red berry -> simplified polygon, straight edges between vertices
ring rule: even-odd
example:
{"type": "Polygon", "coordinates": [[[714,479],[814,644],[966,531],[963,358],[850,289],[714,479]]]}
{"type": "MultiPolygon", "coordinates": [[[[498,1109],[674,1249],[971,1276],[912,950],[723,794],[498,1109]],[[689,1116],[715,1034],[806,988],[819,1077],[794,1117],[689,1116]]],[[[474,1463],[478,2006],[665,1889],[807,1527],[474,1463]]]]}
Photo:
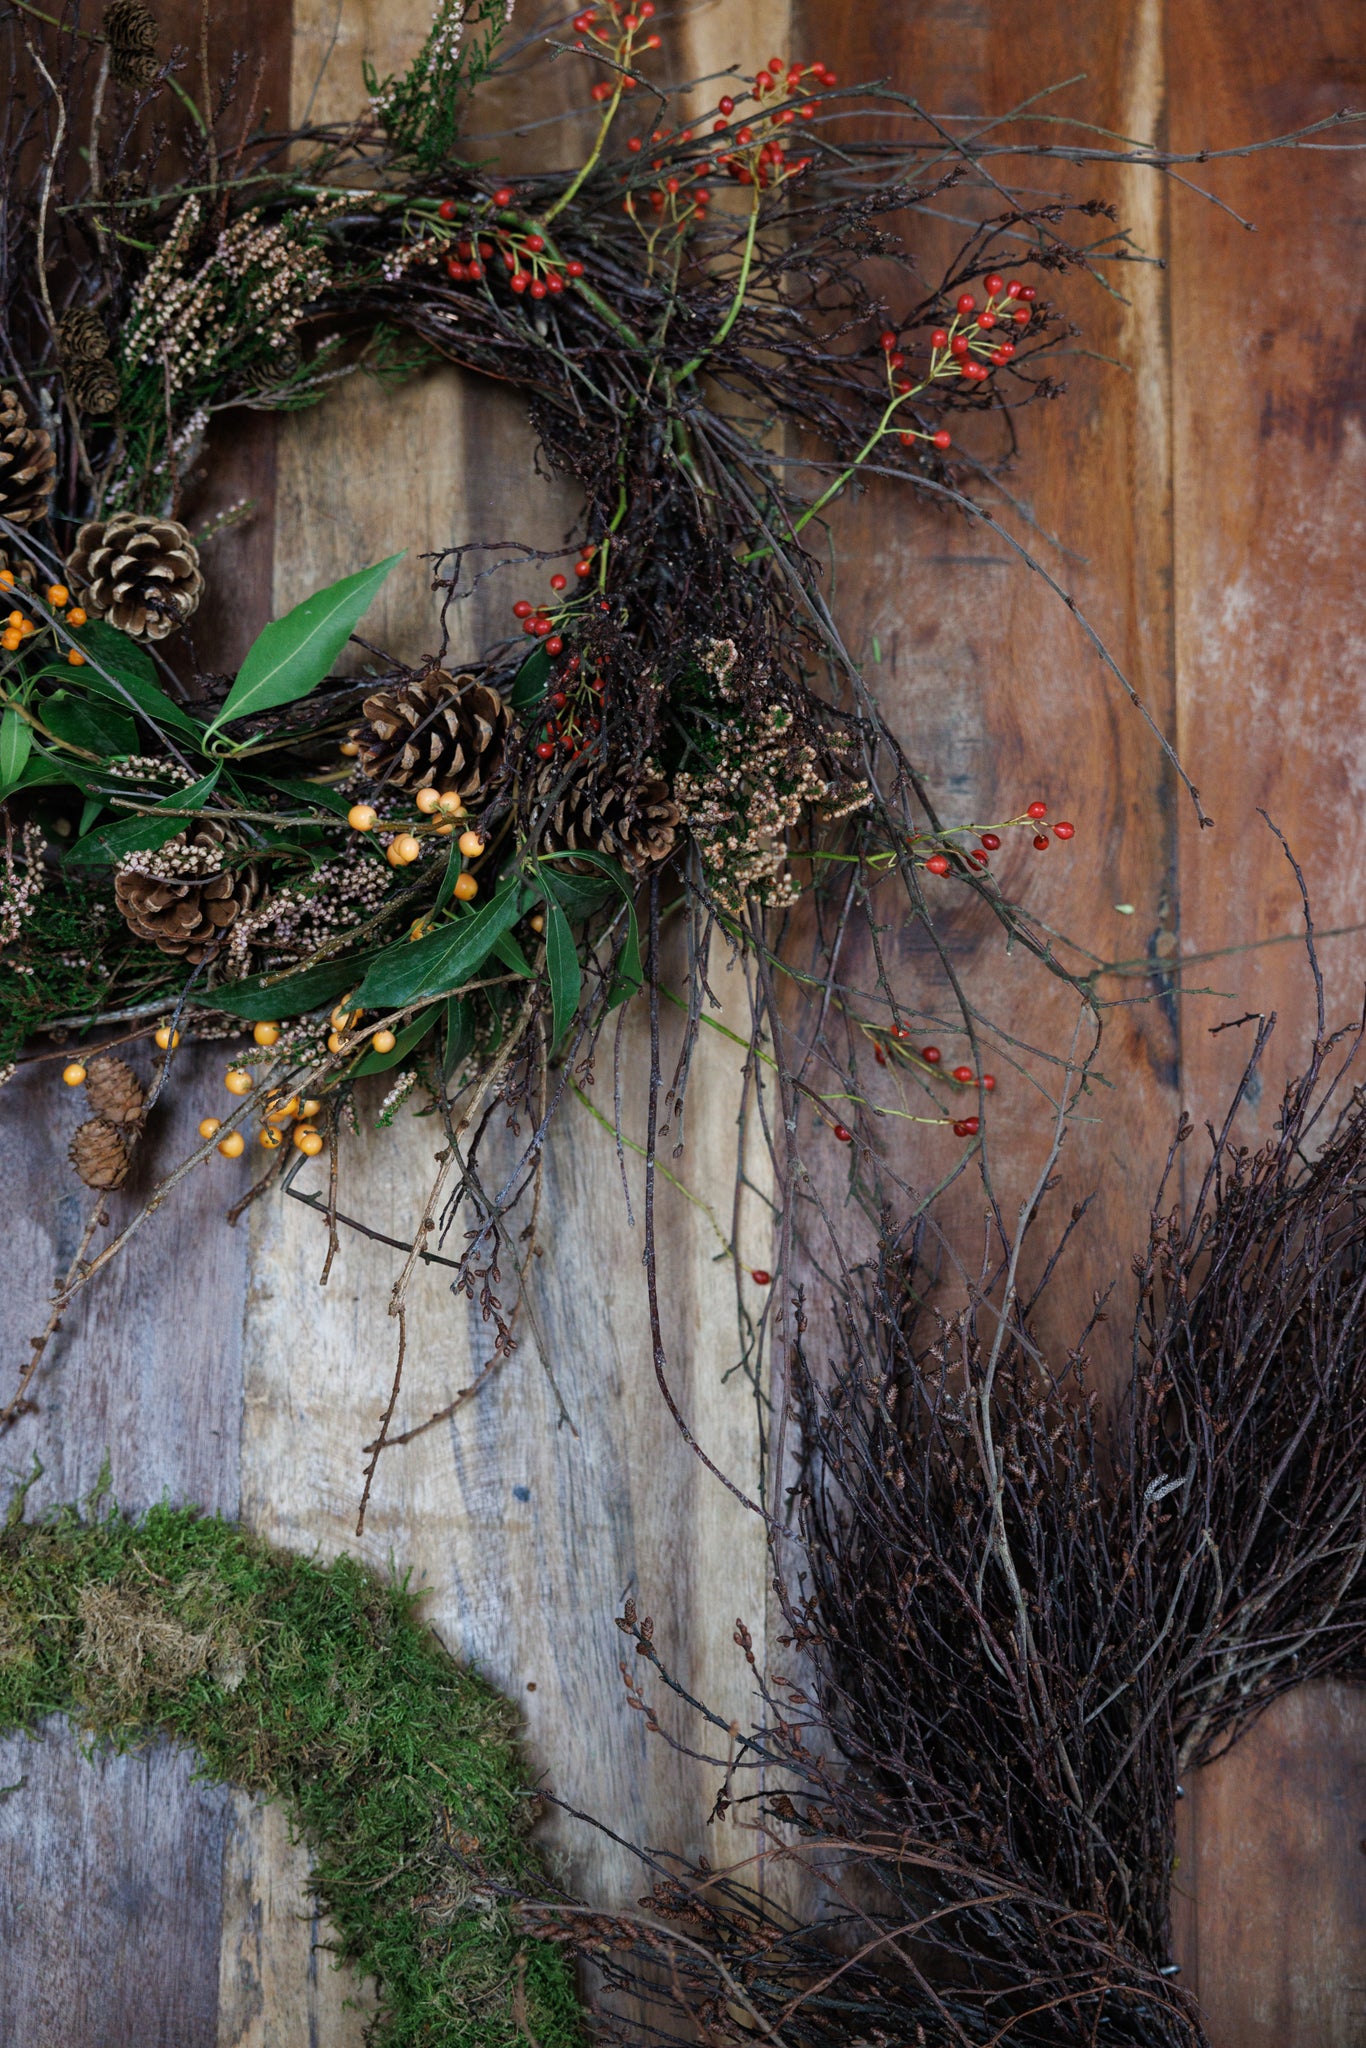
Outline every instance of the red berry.
{"type": "Polygon", "coordinates": [[[538,617],[532,623],[533,630],[539,637],[546,638],[550,636],[552,631],[551,624],[548,619],[538,617]]]}
{"type": "Polygon", "coordinates": [[[535,299],[542,300],[547,294],[547,286],[541,279],[531,281],[530,290],[531,296],[535,299]]]}
{"type": "Polygon", "coordinates": [[[1028,309],[1023,307],[1013,313],[1012,317],[1015,323],[1022,326],[1029,323],[1031,316],[1028,309]]]}
{"type": "Polygon", "coordinates": [[[1037,298],[1037,290],[1034,286],[1021,286],[1018,296],[1026,303],[1033,303],[1037,298]]]}
{"type": "Polygon", "coordinates": [[[1022,284],[1016,280],[1012,280],[1005,289],[1008,297],[1015,298],[1020,296],[1024,288],[1022,284]]]}
{"type": "Polygon", "coordinates": [[[952,1078],[960,1084],[965,1085],[973,1081],[973,1071],[968,1065],[961,1065],[952,1070],[952,1078]]]}
{"type": "Polygon", "coordinates": [[[737,132],[736,141],[742,147],[750,144],[753,140],[752,130],[747,127],[741,127],[737,132]]]}
{"type": "Polygon", "coordinates": [[[484,274],[482,264],[477,260],[470,260],[466,266],[466,276],[472,280],[479,280],[484,274]]]}
{"type": "Polygon", "coordinates": [[[931,856],[925,864],[929,872],[939,876],[947,875],[950,871],[950,862],[943,854],[931,856]]]}
{"type": "Polygon", "coordinates": [[[581,278],[584,274],[585,267],[582,261],[575,259],[568,262],[565,267],[568,275],[572,278],[581,278]]]}
{"type": "Polygon", "coordinates": [[[974,311],[976,302],[973,294],[965,293],[958,298],[956,309],[961,316],[974,311]]]}
{"type": "Polygon", "coordinates": [[[947,429],[939,429],[932,437],[933,444],[937,449],[946,450],[951,446],[951,436],[947,429]]]}
{"type": "Polygon", "coordinates": [[[606,80],[595,84],[591,89],[590,97],[596,102],[600,103],[607,99],[612,94],[612,86],[606,80]]]}
{"type": "Polygon", "coordinates": [[[995,359],[1000,360],[1008,360],[1013,357],[1016,351],[1014,342],[1004,341],[998,347],[995,352],[995,359]]]}
{"type": "Polygon", "coordinates": [[[526,292],[530,279],[527,273],[519,271],[514,273],[510,281],[511,289],[520,295],[526,292]]]}
{"type": "Polygon", "coordinates": [[[447,259],[446,266],[448,274],[453,281],[462,281],[465,276],[465,266],[456,258],[452,257],[447,259]]]}
{"type": "Polygon", "coordinates": [[[905,359],[904,354],[898,351],[893,351],[888,358],[889,367],[894,370],[904,367],[905,359]]]}
{"type": "Polygon", "coordinates": [[[898,1040],[907,1040],[911,1035],[910,1027],[903,1023],[897,1023],[892,1026],[891,1033],[892,1037],[898,1040]]]}
{"type": "Polygon", "coordinates": [[[535,749],[538,759],[548,760],[553,758],[555,751],[553,743],[546,741],[541,741],[535,749]]]}
{"type": "Polygon", "coordinates": [[[530,601],[523,599],[518,599],[512,607],[513,615],[519,619],[531,618],[534,608],[530,601]]]}
{"type": "Polygon", "coordinates": [[[491,259],[494,253],[493,245],[486,241],[479,242],[479,255],[486,262],[491,259]]]}
{"type": "Polygon", "coordinates": [[[562,690],[558,690],[552,693],[549,700],[554,709],[563,709],[567,703],[567,694],[562,690]]]}
{"type": "Polygon", "coordinates": [[[592,561],[584,560],[576,564],[575,574],[581,578],[586,578],[593,573],[592,561]]]}
{"type": "Polygon", "coordinates": [[[1040,819],[1047,815],[1047,806],[1043,801],[1036,801],[1029,804],[1026,815],[1032,819],[1040,819]]]}
{"type": "Polygon", "coordinates": [[[1070,840],[1075,834],[1075,827],[1072,823],[1065,821],[1058,821],[1052,828],[1056,837],[1062,841],[1070,840]]]}
{"type": "Polygon", "coordinates": [[[979,849],[968,849],[968,858],[974,865],[980,868],[986,868],[989,864],[989,857],[987,853],[979,849]]]}
{"type": "Polygon", "coordinates": [[[878,1065],[886,1066],[886,1054],[883,1048],[880,1044],[874,1044],[874,1055],[878,1065]]]}
{"type": "Polygon", "coordinates": [[[997,315],[989,311],[983,311],[979,317],[978,322],[979,329],[987,330],[993,328],[997,323],[997,315]]]}
{"type": "Polygon", "coordinates": [[[968,1120],[959,1120],[954,1122],[952,1127],[955,1135],[959,1137],[965,1137],[971,1135],[968,1120]]]}
{"type": "Polygon", "coordinates": [[[567,586],[567,577],[562,573],[557,572],[550,577],[550,585],[553,591],[563,591],[567,586]]]}
{"type": "Polygon", "coordinates": [[[834,1124],[833,1129],[833,1135],[839,1142],[846,1143],[851,1142],[852,1134],[850,1130],[842,1124],[834,1124]]]}
{"type": "Polygon", "coordinates": [[[757,1268],[751,1270],[751,1278],[755,1284],[764,1287],[770,1285],[772,1277],[768,1270],[757,1268]]]}
{"type": "Polygon", "coordinates": [[[449,198],[440,203],[438,211],[440,218],[445,221],[453,220],[456,216],[458,210],[455,202],[449,198]]]}
{"type": "Polygon", "coordinates": [[[991,832],[982,832],[981,837],[981,846],[988,851],[994,851],[999,849],[1002,843],[999,835],[991,832]]]}
{"type": "Polygon", "coordinates": [[[629,151],[633,153],[639,153],[643,146],[640,138],[633,137],[628,140],[627,146],[629,151]]]}
{"type": "Polygon", "coordinates": [[[947,331],[940,327],[932,331],[930,338],[930,345],[932,349],[939,350],[947,346],[949,337],[947,331]]]}
{"type": "Polygon", "coordinates": [[[992,351],[990,360],[993,364],[1002,365],[1008,360],[1008,354],[1013,354],[1013,348],[1007,352],[1006,348],[998,347],[992,351]]]}
{"type": "Polygon", "coordinates": [[[942,1059],[941,1050],[935,1046],[928,1046],[921,1049],[920,1057],[926,1063],[933,1066],[939,1064],[942,1059]]]}
{"type": "Polygon", "coordinates": [[[988,1073],[984,1073],[981,1077],[981,1086],[986,1092],[990,1092],[994,1090],[996,1084],[995,1077],[988,1073]]]}
{"type": "Polygon", "coordinates": [[[735,103],[732,97],[725,95],[718,100],[718,110],[722,115],[729,116],[734,112],[735,103]]]}
{"type": "Polygon", "coordinates": [[[970,350],[970,344],[967,337],[961,334],[953,337],[949,345],[952,354],[960,358],[966,357],[970,350]]]}
{"type": "Polygon", "coordinates": [[[890,352],[896,347],[897,337],[893,331],[887,329],[879,336],[879,344],[885,352],[890,352]]]}
{"type": "Polygon", "coordinates": [[[493,205],[504,208],[511,204],[513,196],[513,188],[504,186],[497,189],[493,195],[493,205]]]}
{"type": "Polygon", "coordinates": [[[551,656],[558,656],[563,650],[563,638],[557,634],[552,634],[546,641],[546,651],[551,656]]]}
{"type": "Polygon", "coordinates": [[[1033,844],[1036,850],[1047,850],[1050,844],[1046,836],[1041,834],[1034,837],[1033,844]]]}
{"type": "Polygon", "coordinates": [[[538,622],[533,618],[527,618],[522,621],[522,629],[525,634],[532,635],[536,635],[538,622]]]}
{"type": "Polygon", "coordinates": [[[1002,291],[1003,281],[999,275],[993,273],[986,278],[984,282],[985,289],[990,296],[994,297],[1002,291]]]}

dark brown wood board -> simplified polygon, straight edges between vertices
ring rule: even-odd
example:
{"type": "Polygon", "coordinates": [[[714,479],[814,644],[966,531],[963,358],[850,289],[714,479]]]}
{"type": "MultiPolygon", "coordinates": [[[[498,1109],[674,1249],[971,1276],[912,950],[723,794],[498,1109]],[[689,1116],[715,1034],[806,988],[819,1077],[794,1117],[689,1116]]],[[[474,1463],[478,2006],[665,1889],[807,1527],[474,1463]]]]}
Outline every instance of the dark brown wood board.
{"type": "MultiPolygon", "coordinates": [[[[1015,488],[1063,549],[1034,544],[1097,625],[1184,758],[1217,822],[1208,834],[1064,611],[994,535],[873,488],[837,520],[838,602],[876,685],[950,815],[1009,816],[1036,793],[1076,819],[1078,839],[1007,874],[1050,921],[1142,967],[1127,991],[1162,995],[1151,966],[1244,945],[1185,976],[1218,994],[1147,1002],[1114,1016],[1102,1061],[1112,1086],[1066,1155],[1067,1194],[1104,1189],[1059,1324],[1128,1266],[1176,1111],[1213,1112],[1237,1071],[1237,1037],[1208,1027],[1249,1007],[1280,1012],[1276,1055],[1248,1128],[1264,1130],[1309,1014],[1299,948],[1258,943],[1295,930],[1293,881],[1255,811],[1265,803],[1303,857],[1325,928],[1359,921],[1358,793],[1366,773],[1358,593],[1363,497],[1351,334],[1361,308],[1359,159],[1279,154],[1190,171],[1258,227],[1255,235],[1169,180],[1059,172],[1074,191],[1108,197],[1166,270],[1126,265],[1120,298],[1060,288],[1082,329],[1063,400],[1027,420],[1015,488]]],[[[442,1634],[525,1699],[534,1756],[558,1789],[642,1838],[700,1845],[709,1781],[658,1756],[620,1704],[612,1612],[627,1589],[655,1611],[686,1680],[746,1710],[728,1639],[735,1614],[763,1615],[763,1549],[671,1432],[649,1378],[634,1236],[621,1217],[611,1142],[577,1111],[552,1160],[557,1236],[543,1276],[545,1338],[579,1435],[563,1430],[536,1359],[524,1353],[467,1412],[383,1466],[363,1554],[417,1567],[442,1634]]],[[[297,1206],[261,1205],[233,1232],[220,1219],[239,1184],[217,1168],[192,1182],[68,1325],[39,1385],[39,1411],[0,1453],[16,1474],[43,1460],[34,1506],[88,1489],[106,1458],[120,1500],[196,1499],[301,1547],[350,1548],[362,1444],[389,1373],[388,1254],[349,1241],[325,1296],[315,1286],[322,1232],[297,1206]]],[[[350,2048],[363,2024],[321,1956],[281,1817],[202,1785],[166,1750],[91,1767],[56,1730],[41,1745],[0,1744],[0,1785],[29,1781],[0,1803],[0,2036],[18,2048],[194,2043],[194,2048],[350,2048]]],[[[1288,10],[1264,0],[925,0],[717,3],[687,16],[690,69],[820,54],[848,79],[886,76],[939,112],[998,111],[1081,72],[1050,108],[1173,148],[1226,147],[1362,101],[1360,12],[1345,0],[1288,10]]],[[[1222,2048],[1349,2048],[1365,2039],[1366,1705],[1349,1687],[1313,1687],[1282,1703],[1234,1754],[1186,1788],[1176,1947],[1222,2048]]],[[[264,615],[359,561],[489,531],[558,536],[566,506],[531,470],[532,443],[514,405],[449,375],[386,398],[367,388],[231,447],[205,488],[257,500],[257,517],[218,545],[202,628],[226,668],[264,615]]],[[[270,104],[322,117],[356,104],[362,53],[392,69],[422,34],[423,0],[236,0],[213,11],[213,38],[266,54],[270,104]]],[[[0,1191],[8,1270],[1,1370],[15,1372],[82,1210],[63,1152],[76,1111],[49,1064],[0,1093],[10,1167],[0,1191]]],[[[750,1416],[720,1383],[734,1346],[711,1227],[695,1204],[670,1197],[667,1318],[680,1395],[714,1455],[740,1476],[752,1455],[750,1416]]],[[[433,1283],[417,1300],[410,1422],[447,1400],[484,1356],[480,1328],[433,1283]]],[[[1071,1024],[1064,999],[963,917],[954,944],[1022,1038],[1052,1044],[1071,1024]]],[[[682,1175],[693,1195],[729,1204],[734,1068],[719,1058],[700,1086],[682,1175]]],[[[433,1147],[423,1124],[366,1139],[356,1169],[371,1209],[410,1224],[433,1147]]],[[[222,1060],[209,1050],[179,1063],[156,1141],[172,1157],[216,1096],[222,1060]]],[[[993,1105],[1006,1188],[1014,1189],[1039,1142],[1038,1106],[1012,1081],[993,1105]]],[[[430,601],[415,567],[393,582],[381,630],[405,653],[426,645],[430,601]]],[[[629,1867],[583,1835],[561,1828],[554,1846],[598,1894],[632,1895],[629,1867]]],[[[1333,1000],[1356,1000],[1366,949],[1360,933],[1324,941],[1333,1000]]],[[[932,965],[907,945],[899,972],[935,1015],[932,965]]],[[[196,9],[176,0],[169,32],[192,45],[196,9]]],[[[939,1154],[907,1158],[929,1180],[939,1154]]]]}

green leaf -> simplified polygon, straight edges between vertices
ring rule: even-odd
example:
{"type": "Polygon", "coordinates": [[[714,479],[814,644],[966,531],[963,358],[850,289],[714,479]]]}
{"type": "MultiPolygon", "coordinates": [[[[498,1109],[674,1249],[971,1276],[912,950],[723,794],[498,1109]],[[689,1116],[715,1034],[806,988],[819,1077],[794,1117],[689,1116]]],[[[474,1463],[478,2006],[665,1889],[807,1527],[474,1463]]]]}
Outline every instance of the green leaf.
{"type": "Polygon", "coordinates": [[[445,1017],[445,1047],[443,1057],[443,1078],[448,1082],[474,1045],[475,1035],[472,1005],[458,996],[447,999],[445,1017]]]}
{"type": "Polygon", "coordinates": [[[445,925],[420,940],[403,942],[385,950],[373,963],[356,997],[361,1007],[391,1011],[423,998],[456,990],[475,975],[492,952],[495,943],[518,918],[521,892],[515,877],[507,877],[485,907],[445,925]]]}
{"type": "Polygon", "coordinates": [[[7,709],[0,718],[0,793],[8,792],[17,784],[26,766],[33,743],[32,728],[16,709],[7,709]]]}
{"type": "Polygon", "coordinates": [[[99,828],[79,839],[65,858],[74,865],[116,862],[130,852],[157,850],[189,827],[193,820],[183,815],[168,817],[160,814],[168,807],[179,813],[196,811],[213,791],[221,775],[221,764],[187,789],[172,792],[150,813],[121,819],[99,828]]]}
{"type": "Polygon", "coordinates": [[[332,1003],[355,988],[365,969],[366,959],[351,958],[343,960],[328,960],[288,975],[256,975],[191,996],[189,1000],[249,1021],[273,1021],[298,1016],[332,1003]]]}
{"type": "Polygon", "coordinates": [[[43,702],[41,709],[42,722],[58,739],[99,756],[102,760],[112,756],[131,755],[138,751],[137,729],[133,719],[106,702],[91,702],[62,691],[43,702]]]}
{"type": "Polygon", "coordinates": [[[78,839],[83,838],[96,822],[105,807],[102,798],[93,796],[86,796],[78,828],[78,839]]]}
{"type": "MultiPolygon", "coordinates": [[[[159,685],[155,665],[147,651],[102,620],[95,620],[80,630],[80,646],[87,656],[87,665],[79,671],[81,689],[126,706],[130,697],[148,721],[193,741],[198,746],[203,740],[205,728],[201,722],[174,702],[159,685]]],[[[73,672],[69,666],[44,671],[71,683],[73,672]]]]}
{"type": "Polygon", "coordinates": [[[330,785],[294,778],[250,777],[250,782],[287,796],[300,803],[314,805],[344,818],[356,800],[354,795],[347,795],[330,785]]]}
{"type": "Polygon", "coordinates": [[[565,914],[553,897],[546,897],[546,953],[552,1000],[552,1046],[558,1046],[577,1012],[582,986],[582,973],[574,938],[565,914]]]}
{"type": "Polygon", "coordinates": [[[534,970],[514,935],[510,931],[497,940],[491,952],[514,973],[522,978],[534,978],[534,970]]]}
{"type": "Polygon", "coordinates": [[[437,1021],[438,1006],[432,1005],[423,1011],[396,1034],[395,1045],[385,1054],[371,1050],[359,1060],[352,1071],[358,1077],[388,1070],[401,1062],[429,1032],[437,1021]]]}
{"type": "Polygon", "coordinates": [[[606,880],[581,876],[548,868],[543,873],[542,879],[572,922],[583,922],[610,897],[611,887],[606,880]]]}
{"type": "Polygon", "coordinates": [[[550,660],[544,646],[538,646],[522,665],[514,681],[508,700],[512,707],[522,709],[539,700],[545,694],[550,672],[550,660]]]}
{"type": "MultiPolygon", "coordinates": [[[[544,869],[557,858],[571,858],[577,863],[587,863],[603,874],[621,894],[628,910],[628,933],[617,963],[616,978],[609,993],[608,1008],[613,1008],[638,991],[644,979],[640,955],[638,926],[634,904],[634,892],[628,876],[618,863],[601,854],[577,849],[572,855],[559,856],[555,855],[543,856],[539,865],[544,869]]],[[[551,885],[551,873],[545,872],[542,878],[548,892],[551,885]]],[[[557,885],[564,877],[554,876],[557,885]]]]}
{"type": "Polygon", "coordinates": [[[212,736],[233,719],[293,702],[309,694],[328,674],[357,624],[401,556],[401,551],[310,596],[281,619],[268,624],[248,651],[229,695],[207,731],[212,736]]]}

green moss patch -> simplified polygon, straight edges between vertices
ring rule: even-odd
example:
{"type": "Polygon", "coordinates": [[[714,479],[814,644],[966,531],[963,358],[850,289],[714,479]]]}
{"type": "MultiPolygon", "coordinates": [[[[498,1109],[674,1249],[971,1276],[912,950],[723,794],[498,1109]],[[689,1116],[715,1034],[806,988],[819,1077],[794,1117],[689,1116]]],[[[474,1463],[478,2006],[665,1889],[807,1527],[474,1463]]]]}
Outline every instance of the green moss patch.
{"type": "Polygon", "coordinates": [[[579,2003],[564,1959],[520,1931],[509,1896],[536,1887],[539,1873],[526,1835],[535,1811],[519,1751],[515,1710],[489,1684],[456,1663],[414,1615],[414,1596],[344,1557],[328,1564],[274,1549],[219,1518],[162,1505],[137,1521],[95,1503],[25,1522],[21,1493],[0,1536],[0,1730],[33,1729],[49,1714],[68,1714],[98,1743],[125,1750],[159,1730],[197,1750],[205,1775],[285,1802],[314,1859],[313,1887],[333,1930],[337,1957],[378,1982],[381,2008],[370,2038],[383,2048],[569,2047],[582,2041],[579,2003]]]}

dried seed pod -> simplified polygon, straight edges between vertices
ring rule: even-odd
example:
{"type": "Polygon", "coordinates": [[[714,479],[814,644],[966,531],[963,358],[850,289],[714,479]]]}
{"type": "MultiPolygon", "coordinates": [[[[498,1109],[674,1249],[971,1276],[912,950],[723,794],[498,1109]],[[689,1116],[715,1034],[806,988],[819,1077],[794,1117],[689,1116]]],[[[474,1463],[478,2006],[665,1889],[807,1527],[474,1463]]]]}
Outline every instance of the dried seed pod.
{"type": "Polygon", "coordinates": [[[118,1126],[137,1126],[141,1123],[145,1101],[145,1092],[135,1073],[125,1061],[111,1054],[100,1054],[88,1061],[85,1085],[87,1097],[96,1117],[118,1126]]]}
{"type": "Polygon", "coordinates": [[[131,1164],[132,1145],[129,1134],[103,1117],[95,1117],[81,1124],[74,1133],[69,1146],[69,1158],[79,1177],[88,1187],[107,1191],[119,1188],[126,1178],[131,1164]]]}

